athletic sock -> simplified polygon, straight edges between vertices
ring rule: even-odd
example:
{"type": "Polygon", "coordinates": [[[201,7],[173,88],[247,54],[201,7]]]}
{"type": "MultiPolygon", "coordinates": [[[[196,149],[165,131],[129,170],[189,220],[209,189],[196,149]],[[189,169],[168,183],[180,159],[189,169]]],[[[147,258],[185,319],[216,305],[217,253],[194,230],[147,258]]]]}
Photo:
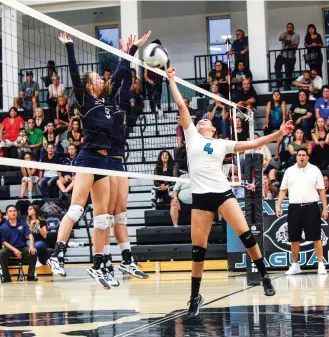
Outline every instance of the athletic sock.
{"type": "Polygon", "coordinates": [[[192,277],[191,280],[192,280],[191,285],[191,298],[195,298],[199,295],[199,291],[201,283],[201,277],[192,277]]]}
{"type": "Polygon", "coordinates": [[[255,264],[258,270],[260,275],[262,276],[260,277],[264,277],[267,273],[267,272],[264,261],[264,260],[262,256],[261,258],[253,261],[255,264]]]}

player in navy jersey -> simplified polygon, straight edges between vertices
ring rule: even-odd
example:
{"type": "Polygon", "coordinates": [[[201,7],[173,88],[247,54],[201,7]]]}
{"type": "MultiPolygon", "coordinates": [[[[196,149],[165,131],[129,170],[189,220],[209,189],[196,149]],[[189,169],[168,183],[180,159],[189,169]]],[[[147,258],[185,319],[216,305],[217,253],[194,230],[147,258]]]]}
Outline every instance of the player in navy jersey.
{"type": "MultiPolygon", "coordinates": [[[[60,35],[60,39],[66,46],[71,77],[76,101],[83,126],[84,141],[82,148],[77,157],[77,166],[108,169],[108,151],[111,146],[111,136],[113,129],[113,120],[112,116],[119,108],[115,98],[126,70],[123,66],[125,59],[120,62],[111,79],[111,94],[105,98],[101,98],[104,87],[104,82],[96,72],[87,72],[81,79],[75,57],[73,42],[65,33],[60,35]]],[[[64,267],[64,257],[66,250],[66,244],[74,224],[81,217],[90,192],[93,205],[94,217],[93,246],[94,253],[93,266],[87,271],[105,289],[111,288],[106,280],[104,251],[104,247],[106,230],[110,224],[108,210],[108,201],[110,197],[109,177],[90,174],[77,173],[70,207],[63,219],[60,227],[54,253],[47,262],[51,267],[53,273],[65,277],[66,273],[64,267]]],[[[135,48],[144,44],[146,40],[145,36],[137,42],[135,48]]],[[[125,42],[120,40],[121,48],[125,50],[125,42]]]]}

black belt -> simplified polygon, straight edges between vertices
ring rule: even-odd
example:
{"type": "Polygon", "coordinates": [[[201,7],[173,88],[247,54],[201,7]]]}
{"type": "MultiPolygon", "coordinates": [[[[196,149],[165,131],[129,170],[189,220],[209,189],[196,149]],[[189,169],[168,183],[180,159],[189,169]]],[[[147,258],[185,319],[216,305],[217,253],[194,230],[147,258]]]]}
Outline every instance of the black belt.
{"type": "Polygon", "coordinates": [[[301,207],[310,206],[308,205],[319,204],[316,202],[308,202],[310,203],[307,203],[293,204],[290,205],[296,205],[301,207]]]}

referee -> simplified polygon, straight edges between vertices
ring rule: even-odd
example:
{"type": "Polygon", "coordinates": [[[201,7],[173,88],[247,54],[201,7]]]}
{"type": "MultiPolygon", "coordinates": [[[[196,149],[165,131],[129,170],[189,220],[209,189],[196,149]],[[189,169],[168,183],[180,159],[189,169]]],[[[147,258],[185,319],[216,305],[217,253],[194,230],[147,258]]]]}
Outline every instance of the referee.
{"type": "Polygon", "coordinates": [[[317,167],[309,163],[309,156],[306,148],[301,148],[297,150],[296,159],[297,163],[293,166],[287,169],[284,175],[280,190],[276,213],[279,218],[282,214],[281,205],[288,190],[289,194],[288,223],[288,234],[292,253],[293,263],[285,274],[288,275],[294,275],[302,272],[299,263],[300,242],[302,238],[302,230],[305,234],[305,241],[313,241],[318,261],[318,274],[327,274],[323,261],[323,248],[321,240],[321,215],[318,203],[320,197],[323,205],[322,218],[326,220],[328,217],[327,202],[322,174],[317,167]]]}

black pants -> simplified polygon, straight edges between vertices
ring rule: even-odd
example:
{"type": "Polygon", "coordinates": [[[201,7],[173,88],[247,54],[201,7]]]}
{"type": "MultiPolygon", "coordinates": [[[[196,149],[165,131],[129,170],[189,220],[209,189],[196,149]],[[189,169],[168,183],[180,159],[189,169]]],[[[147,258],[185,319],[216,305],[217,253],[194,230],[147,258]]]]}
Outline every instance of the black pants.
{"type": "MultiPolygon", "coordinates": [[[[29,252],[29,248],[25,247],[21,247],[23,248],[17,248],[22,254],[22,262],[29,265],[28,273],[28,277],[29,277],[33,278],[35,273],[35,267],[37,260],[37,253],[34,255],[30,255],[29,252]]],[[[2,270],[4,281],[10,281],[11,277],[8,268],[8,261],[10,257],[15,257],[14,253],[10,250],[6,248],[2,248],[0,251],[0,262],[2,270]]]]}
{"type": "MultiPolygon", "coordinates": [[[[293,77],[293,73],[295,64],[296,62],[296,58],[285,58],[281,55],[280,55],[276,58],[275,67],[274,65],[275,70],[276,78],[282,78],[282,68],[283,64],[285,68],[285,78],[289,78],[293,77]]],[[[285,80],[285,82],[284,86],[286,87],[290,87],[292,83],[292,80],[285,80]]],[[[282,87],[283,85],[283,81],[281,80],[277,82],[277,87],[282,87]]]]}
{"type": "Polygon", "coordinates": [[[147,82],[147,94],[148,98],[150,101],[150,105],[152,113],[156,113],[156,106],[159,110],[161,108],[161,104],[162,88],[162,82],[155,82],[154,86],[147,82]]]}

